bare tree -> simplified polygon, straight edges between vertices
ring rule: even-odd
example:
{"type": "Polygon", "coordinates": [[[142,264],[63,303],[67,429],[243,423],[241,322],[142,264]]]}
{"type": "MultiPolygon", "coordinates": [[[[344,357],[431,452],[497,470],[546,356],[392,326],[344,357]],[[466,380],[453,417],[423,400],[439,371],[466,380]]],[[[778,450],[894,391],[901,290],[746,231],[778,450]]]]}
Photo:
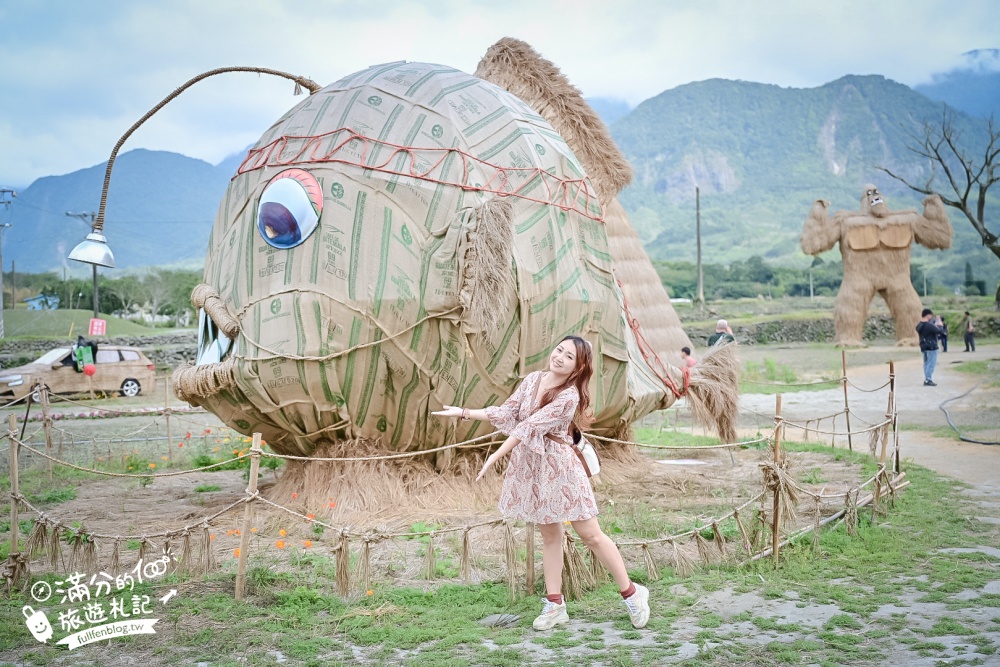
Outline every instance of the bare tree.
{"type": "Polygon", "coordinates": [[[985,216],[988,189],[1000,180],[1000,132],[991,116],[987,124],[988,139],[979,156],[974,156],[962,143],[961,133],[954,126],[952,114],[945,110],[939,124],[926,122],[923,127],[923,134],[910,133],[911,143],[907,148],[917,155],[927,159],[931,164],[931,175],[923,186],[914,184],[885,167],[877,167],[881,171],[915,191],[927,195],[938,194],[945,205],[956,208],[964,214],[981,237],[983,244],[1000,259],[1000,239],[987,228],[985,216]],[[942,171],[952,194],[947,195],[934,183],[938,170],[942,171]]]}

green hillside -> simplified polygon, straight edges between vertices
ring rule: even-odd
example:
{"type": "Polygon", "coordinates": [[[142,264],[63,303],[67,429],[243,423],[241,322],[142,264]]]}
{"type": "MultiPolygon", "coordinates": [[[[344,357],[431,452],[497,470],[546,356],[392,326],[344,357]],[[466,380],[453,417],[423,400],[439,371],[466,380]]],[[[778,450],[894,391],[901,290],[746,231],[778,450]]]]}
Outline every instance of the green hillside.
{"type": "MultiPolygon", "coordinates": [[[[930,168],[907,149],[909,133],[920,132],[923,121],[940,119],[944,106],[881,76],[849,76],[815,89],[792,89],[740,81],[714,80],[684,85],[651,98],[611,126],[612,134],[636,170],[634,183],[620,197],[653,259],[691,260],[695,258],[695,186],[700,189],[704,261],[725,264],[757,255],[774,264],[804,267],[812,260],[799,249],[798,236],[813,199],[830,199],[834,209],[857,210],[863,184],[873,182],[883,191],[891,210],[920,208],[922,198],[875,168],[882,165],[917,182],[926,182],[930,168]]],[[[966,261],[977,267],[977,278],[994,285],[1000,274],[1000,263],[981,247],[980,240],[964,217],[949,209],[957,236],[952,250],[940,253],[915,248],[914,261],[933,272],[937,280],[953,287],[962,285],[966,261]]],[[[955,123],[967,142],[985,132],[984,120],[958,113],[955,123]]],[[[1000,219],[1000,207],[994,199],[989,210],[993,220],[1000,219]]],[[[838,253],[833,249],[824,259],[837,261],[838,253]]]]}
{"type": "MultiPolygon", "coordinates": [[[[75,339],[77,335],[87,335],[90,320],[93,316],[93,310],[3,310],[5,338],[31,337],[75,339]]],[[[107,336],[136,335],[163,333],[165,329],[156,329],[133,322],[112,317],[102,313],[101,317],[107,321],[107,336]]]]}

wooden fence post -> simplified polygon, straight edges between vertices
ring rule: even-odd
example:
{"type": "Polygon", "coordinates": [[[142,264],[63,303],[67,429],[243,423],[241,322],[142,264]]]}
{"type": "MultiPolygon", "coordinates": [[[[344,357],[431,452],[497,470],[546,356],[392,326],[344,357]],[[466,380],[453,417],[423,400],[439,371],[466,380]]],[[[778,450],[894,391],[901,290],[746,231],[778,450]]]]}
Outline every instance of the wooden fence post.
{"type": "MultiPolygon", "coordinates": [[[[780,545],[780,485],[776,485],[773,495],[772,538],[772,557],[775,564],[777,565],[780,545]]],[[[775,421],[773,451],[773,461],[776,468],[780,463],[780,443],[783,426],[781,414],[782,410],[782,394],[776,394],[775,421]]]]}
{"type": "Polygon", "coordinates": [[[18,512],[19,503],[17,499],[19,492],[18,462],[19,444],[17,440],[17,423],[16,416],[12,414],[8,418],[9,460],[9,472],[11,489],[10,493],[11,499],[10,522],[10,543],[9,558],[13,558],[19,551],[19,535],[18,512]]]}
{"type": "MultiPolygon", "coordinates": [[[[52,440],[50,414],[49,393],[47,386],[41,385],[39,388],[43,421],[43,428],[45,436],[46,446],[46,454],[51,457],[52,453],[52,440]]],[[[48,480],[51,484],[53,473],[51,458],[46,458],[48,480]]]]}
{"type": "Polygon", "coordinates": [[[890,407],[891,419],[891,429],[893,434],[894,446],[894,459],[895,457],[894,469],[898,476],[901,471],[900,450],[899,435],[897,427],[897,415],[895,401],[895,376],[894,361],[890,359],[889,364],[890,407]]]}
{"type": "Polygon", "coordinates": [[[848,399],[848,389],[846,369],[846,351],[842,349],[842,381],[844,398],[845,414],[846,419],[847,435],[849,450],[853,452],[850,418],[850,413],[848,399]]]}
{"type": "Polygon", "coordinates": [[[254,432],[250,452],[251,459],[249,481],[247,490],[248,498],[244,506],[244,515],[241,533],[239,558],[235,589],[235,600],[243,600],[245,596],[245,583],[249,546],[253,517],[253,509],[254,497],[257,492],[259,461],[261,453],[261,433],[254,432]]]}

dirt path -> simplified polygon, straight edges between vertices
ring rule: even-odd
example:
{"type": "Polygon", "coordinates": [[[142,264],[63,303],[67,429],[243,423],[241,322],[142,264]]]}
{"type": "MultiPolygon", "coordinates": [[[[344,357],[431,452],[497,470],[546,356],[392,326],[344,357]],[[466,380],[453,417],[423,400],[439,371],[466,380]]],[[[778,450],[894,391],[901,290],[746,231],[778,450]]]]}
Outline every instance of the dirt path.
{"type": "MultiPolygon", "coordinates": [[[[982,376],[957,371],[953,366],[966,361],[988,361],[1000,359],[1000,345],[980,346],[974,354],[955,351],[940,354],[934,377],[937,387],[924,387],[921,356],[914,350],[901,350],[894,348],[869,349],[864,352],[871,356],[897,356],[895,363],[898,420],[902,458],[971,484],[989,484],[997,480],[1000,461],[1000,446],[983,445],[958,441],[940,406],[945,400],[957,399],[946,404],[953,421],[961,428],[976,427],[966,434],[976,440],[1000,441],[1000,389],[986,387],[982,376]]],[[[876,423],[885,419],[888,387],[873,392],[860,391],[878,387],[888,380],[888,363],[854,366],[849,362],[847,375],[853,386],[849,386],[848,399],[852,411],[866,422],[876,423]]],[[[782,411],[785,421],[803,424],[806,419],[843,410],[844,392],[839,386],[830,390],[786,393],[782,398],[782,411]]],[[[745,358],[777,357],[790,366],[799,367],[799,359],[815,354],[814,348],[786,348],[748,349],[742,353],[745,358]]],[[[741,408],[769,416],[774,414],[775,397],[750,393],[742,397],[741,408]]],[[[788,427],[788,437],[800,440],[803,431],[788,427]]],[[[836,431],[846,431],[844,417],[837,419],[836,431]]],[[[862,436],[854,444],[855,448],[868,446],[862,436]]],[[[837,437],[837,446],[847,446],[846,438],[837,437]]],[[[832,431],[829,419],[819,428],[832,431]]],[[[852,430],[858,430],[858,424],[852,422],[852,430]]]]}

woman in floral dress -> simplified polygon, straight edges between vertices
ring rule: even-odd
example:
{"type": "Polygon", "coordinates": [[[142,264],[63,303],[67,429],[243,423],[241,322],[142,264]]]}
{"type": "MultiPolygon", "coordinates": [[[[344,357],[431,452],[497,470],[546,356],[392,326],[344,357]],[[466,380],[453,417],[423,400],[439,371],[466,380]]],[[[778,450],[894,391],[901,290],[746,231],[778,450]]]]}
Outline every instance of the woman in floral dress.
{"type": "Polygon", "coordinates": [[[561,588],[563,557],[563,521],[570,521],[579,536],[612,575],[620,591],[634,627],[643,628],[649,619],[648,589],[631,581],[617,546],[600,528],[597,518],[598,511],[592,488],[582,463],[573,449],[572,428],[589,425],[590,406],[589,381],[593,373],[591,344],[577,336],[566,336],[550,354],[548,370],[530,373],[502,406],[474,409],[446,406],[434,415],[472,420],[487,420],[508,437],[501,447],[488,458],[478,476],[477,482],[508,452],[512,455],[506,471],[499,504],[500,511],[507,518],[538,524],[543,541],[542,564],[547,595],[541,614],[534,620],[533,627],[538,630],[546,630],[569,620],[561,588]]]}

